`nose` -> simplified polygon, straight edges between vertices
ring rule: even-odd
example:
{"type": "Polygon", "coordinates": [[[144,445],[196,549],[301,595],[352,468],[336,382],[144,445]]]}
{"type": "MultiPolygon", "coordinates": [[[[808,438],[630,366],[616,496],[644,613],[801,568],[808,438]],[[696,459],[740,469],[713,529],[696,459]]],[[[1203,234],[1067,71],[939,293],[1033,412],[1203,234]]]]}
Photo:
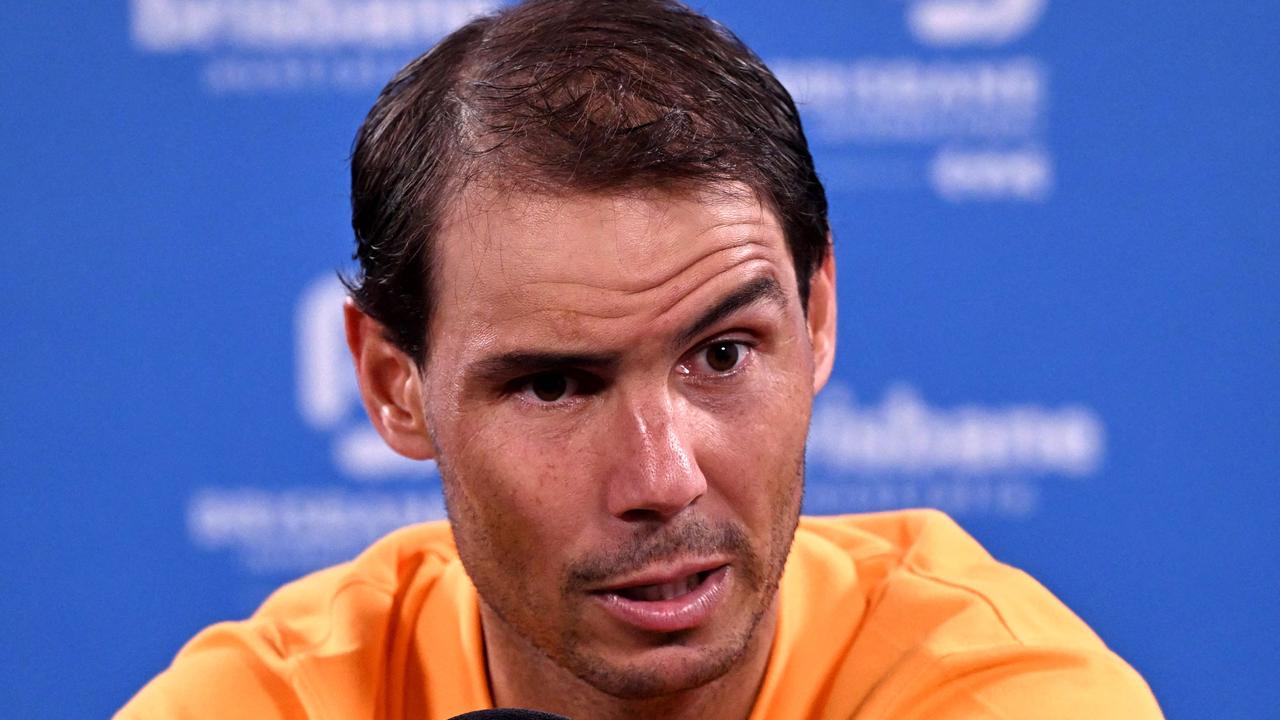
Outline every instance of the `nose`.
{"type": "Polygon", "coordinates": [[[665,396],[642,400],[624,399],[616,417],[616,422],[604,440],[611,445],[609,451],[613,456],[608,480],[607,499],[609,512],[614,516],[627,521],[668,520],[706,494],[707,483],[697,463],[692,443],[692,431],[681,400],[665,396]]]}

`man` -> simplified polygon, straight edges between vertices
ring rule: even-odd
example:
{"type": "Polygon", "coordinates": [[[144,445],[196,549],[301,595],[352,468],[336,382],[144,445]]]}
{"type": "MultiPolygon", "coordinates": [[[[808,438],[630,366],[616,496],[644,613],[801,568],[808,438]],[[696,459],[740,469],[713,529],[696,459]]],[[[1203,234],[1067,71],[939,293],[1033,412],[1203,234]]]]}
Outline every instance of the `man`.
{"type": "Polygon", "coordinates": [[[406,457],[437,460],[451,522],[401,529],[354,560],[283,587],[249,620],[207,629],[122,711],[121,717],[443,718],[492,706],[537,708],[574,717],[762,718],[1160,717],[1143,681],[1049,593],[1027,577],[998,563],[940,513],[917,512],[800,520],[804,447],[812,400],[832,371],[837,296],[825,201],[792,100],[759,60],[723,28],[669,0],[545,0],[523,4],[461,28],[391,80],[360,131],[353,159],[353,213],[361,271],[345,311],[348,338],[366,409],[385,442],[406,457]]]}

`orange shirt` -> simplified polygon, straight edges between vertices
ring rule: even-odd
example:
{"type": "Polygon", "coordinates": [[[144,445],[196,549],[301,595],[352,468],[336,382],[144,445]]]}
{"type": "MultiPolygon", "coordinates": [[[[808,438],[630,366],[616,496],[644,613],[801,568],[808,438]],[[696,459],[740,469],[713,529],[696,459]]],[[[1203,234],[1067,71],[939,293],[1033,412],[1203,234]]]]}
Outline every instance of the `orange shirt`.
{"type": "MultiPolygon", "coordinates": [[[[820,718],[893,719],[1006,718],[1132,720],[1163,717],[1146,683],[1048,591],[1025,574],[997,562],[945,515],[932,511],[905,511],[829,518],[802,518],[780,587],[779,620],[767,671],[750,719],[820,718]]],[[[216,624],[191,639],[168,668],[135,696],[116,718],[196,718],[435,719],[491,707],[476,592],[460,564],[447,523],[432,523],[399,529],[350,562],[315,573],[280,588],[248,621],[216,624]]]]}

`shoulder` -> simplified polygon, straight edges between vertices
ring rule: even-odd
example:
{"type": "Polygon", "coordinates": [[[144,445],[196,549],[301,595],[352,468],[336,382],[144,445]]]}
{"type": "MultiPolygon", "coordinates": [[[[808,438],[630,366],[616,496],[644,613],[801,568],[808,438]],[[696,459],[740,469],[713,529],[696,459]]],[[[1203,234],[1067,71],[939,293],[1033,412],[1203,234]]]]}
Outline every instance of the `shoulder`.
{"type": "Polygon", "coordinates": [[[1047,589],[1024,572],[995,560],[983,547],[948,516],[935,510],[911,510],[821,518],[804,518],[797,534],[797,544],[827,555],[827,562],[846,562],[852,567],[868,601],[868,621],[892,621],[899,630],[912,629],[909,635],[932,642],[939,653],[970,647],[978,638],[972,633],[980,631],[987,642],[1062,642],[1089,645],[1101,644],[1097,636],[1047,589]],[[952,637],[946,630],[961,623],[968,629],[963,638],[952,637]]]}
{"type": "Polygon", "coordinates": [[[384,651],[396,641],[397,615],[421,605],[442,573],[457,558],[448,524],[441,522],[407,527],[384,537],[350,562],[321,570],[280,587],[248,620],[220,623],[203,630],[182,648],[168,669],[151,681],[118,713],[117,718],[192,718],[237,716],[269,718],[313,718],[316,708],[365,703],[377,689],[384,651]]]}
{"type": "Polygon", "coordinates": [[[827,566],[856,579],[861,612],[856,631],[838,662],[837,674],[846,680],[834,691],[832,701],[847,708],[862,708],[858,717],[1054,717],[1074,717],[1087,710],[1103,718],[1157,718],[1161,713],[1144,681],[1078,617],[1040,583],[1022,571],[999,562],[945,514],[930,509],[825,518],[804,518],[797,533],[797,549],[827,566]]]}

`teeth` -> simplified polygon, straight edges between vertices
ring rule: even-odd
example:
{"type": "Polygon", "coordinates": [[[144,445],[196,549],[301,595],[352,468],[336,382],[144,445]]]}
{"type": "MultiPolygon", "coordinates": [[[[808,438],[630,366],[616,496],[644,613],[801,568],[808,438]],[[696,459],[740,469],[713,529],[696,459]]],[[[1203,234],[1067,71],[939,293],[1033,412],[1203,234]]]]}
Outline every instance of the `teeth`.
{"type": "Polygon", "coordinates": [[[698,583],[698,574],[693,574],[672,582],[638,587],[633,589],[632,594],[638,599],[644,601],[661,601],[670,600],[684,595],[691,591],[698,583]]]}
{"type": "Polygon", "coordinates": [[[687,592],[687,585],[682,580],[671,584],[663,585],[663,600],[669,600],[687,592]]]}

